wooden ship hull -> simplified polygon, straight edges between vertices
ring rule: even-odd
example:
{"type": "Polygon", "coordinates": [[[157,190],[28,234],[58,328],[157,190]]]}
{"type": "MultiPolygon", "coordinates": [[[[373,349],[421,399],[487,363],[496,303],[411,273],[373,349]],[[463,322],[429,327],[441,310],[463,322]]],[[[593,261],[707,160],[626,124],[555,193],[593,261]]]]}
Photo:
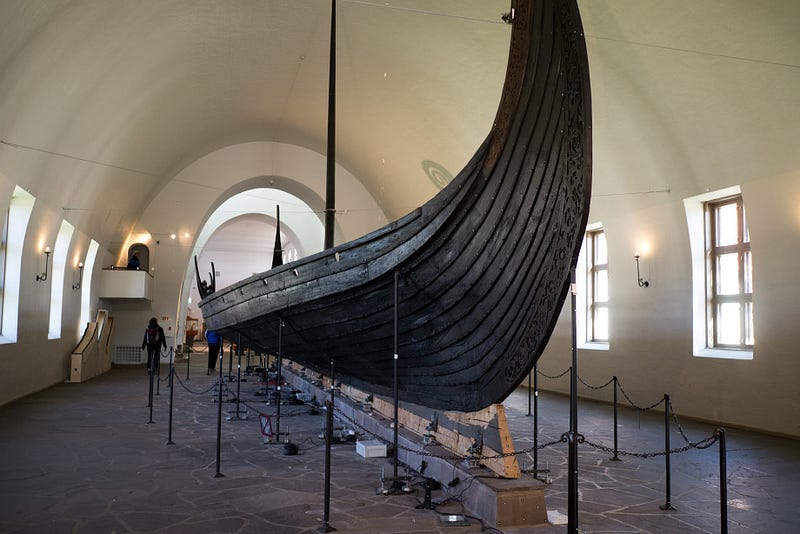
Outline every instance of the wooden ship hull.
{"type": "Polygon", "coordinates": [[[441,410],[474,411],[501,401],[524,380],[550,337],[569,287],[569,272],[575,263],[584,232],[590,199],[591,135],[588,66],[582,27],[575,0],[516,1],[507,76],[495,123],[485,142],[457,177],[425,205],[385,227],[360,238],[248,278],[205,297],[200,304],[207,326],[234,341],[276,353],[310,368],[326,371],[333,360],[338,381],[383,395],[392,394],[394,359],[397,352],[399,399],[441,410]],[[395,331],[395,298],[399,325],[395,331]]]}

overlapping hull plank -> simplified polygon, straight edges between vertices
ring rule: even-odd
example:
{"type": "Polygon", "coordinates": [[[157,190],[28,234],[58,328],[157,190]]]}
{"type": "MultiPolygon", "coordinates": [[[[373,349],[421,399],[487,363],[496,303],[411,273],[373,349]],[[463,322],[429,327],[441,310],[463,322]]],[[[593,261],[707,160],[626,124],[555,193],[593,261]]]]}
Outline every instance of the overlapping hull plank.
{"type": "Polygon", "coordinates": [[[407,216],[367,236],[252,277],[217,292],[200,302],[208,326],[230,338],[273,351],[277,349],[279,319],[284,319],[282,354],[311,368],[326,369],[332,359],[343,382],[385,395],[391,392],[394,349],[394,271],[399,272],[399,387],[402,400],[439,409],[474,411],[501,400],[525,378],[549,338],[567,292],[569,271],[576,259],[586,221],[590,194],[590,107],[587,59],[579,14],[574,0],[517,1],[506,82],[494,129],[464,170],[436,197],[407,216]]]}

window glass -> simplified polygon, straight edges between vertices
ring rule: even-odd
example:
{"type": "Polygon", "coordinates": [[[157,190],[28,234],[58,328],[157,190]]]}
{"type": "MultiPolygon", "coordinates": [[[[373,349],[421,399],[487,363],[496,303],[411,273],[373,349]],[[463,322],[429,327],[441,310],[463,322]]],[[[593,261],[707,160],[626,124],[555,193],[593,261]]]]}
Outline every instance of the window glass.
{"type": "Polygon", "coordinates": [[[740,319],[740,304],[736,302],[721,303],[718,307],[718,327],[717,338],[719,344],[730,345],[737,345],[741,342],[740,319]]]}
{"type": "Polygon", "coordinates": [[[730,295],[739,293],[739,286],[738,253],[730,253],[718,256],[717,261],[717,295],[730,295]]]}
{"type": "Polygon", "coordinates": [[[721,246],[734,245],[738,243],[738,214],[737,207],[735,203],[723,205],[717,208],[717,246],[721,246]]]}
{"type": "Polygon", "coordinates": [[[594,318],[594,340],[608,340],[609,337],[608,332],[608,309],[604,307],[597,309],[594,318]]]}

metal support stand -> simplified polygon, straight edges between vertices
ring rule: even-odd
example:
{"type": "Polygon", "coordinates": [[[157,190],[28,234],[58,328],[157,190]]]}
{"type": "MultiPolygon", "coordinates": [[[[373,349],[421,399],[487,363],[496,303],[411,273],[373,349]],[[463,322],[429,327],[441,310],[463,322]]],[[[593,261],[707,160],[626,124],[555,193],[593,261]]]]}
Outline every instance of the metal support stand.
{"type": "Polygon", "coordinates": [[[218,410],[217,433],[216,456],[216,471],[214,478],[225,477],[220,471],[221,447],[221,432],[222,410],[222,400],[224,384],[222,374],[222,365],[224,354],[224,350],[221,349],[220,354],[220,367],[218,381],[218,410]]]}
{"type": "MultiPolygon", "coordinates": [[[[279,319],[278,342],[278,352],[276,366],[276,428],[275,435],[278,442],[281,440],[280,425],[281,415],[282,393],[281,387],[282,377],[282,333],[284,325],[283,319],[279,319]]],[[[333,376],[331,376],[331,381],[333,381],[333,376]]],[[[333,386],[333,382],[331,382],[332,388],[333,386]]],[[[330,370],[333,371],[333,366],[330,370]]]]}
{"type": "Polygon", "coordinates": [[[175,369],[171,364],[170,369],[170,394],[169,415],[168,438],[167,445],[174,445],[172,438],[173,409],[174,393],[173,380],[175,369]]]}
{"type": "Polygon", "coordinates": [[[237,386],[236,405],[235,416],[230,419],[234,420],[242,420],[239,413],[240,403],[241,381],[241,361],[242,355],[241,336],[240,333],[238,337],[237,352],[238,359],[237,366],[237,386]]]}
{"type": "Polygon", "coordinates": [[[154,378],[154,375],[152,367],[152,362],[148,370],[149,378],[149,394],[148,399],[149,415],[149,419],[148,424],[154,424],[153,417],[153,394],[154,386],[153,382],[154,378]]]}
{"type": "Polygon", "coordinates": [[[189,381],[190,379],[189,373],[190,371],[190,359],[191,353],[187,353],[187,361],[186,376],[186,380],[189,381]]]}
{"type": "Polygon", "coordinates": [[[616,375],[613,378],[613,406],[614,442],[614,446],[613,457],[609,460],[614,461],[622,461],[618,456],[618,379],[616,375]]]}
{"type": "Polygon", "coordinates": [[[389,491],[390,494],[399,494],[403,493],[403,485],[398,476],[399,458],[399,380],[398,376],[399,368],[399,344],[398,340],[399,318],[398,284],[399,280],[399,273],[396,269],[394,272],[394,286],[393,290],[394,298],[394,325],[393,344],[394,348],[393,363],[393,394],[394,398],[393,421],[393,478],[392,485],[389,491]]]}
{"type": "Polygon", "coordinates": [[[325,467],[324,503],[323,510],[323,524],[318,531],[325,533],[337,530],[330,525],[330,501],[331,467],[331,447],[333,436],[333,425],[334,395],[335,391],[334,384],[334,361],[331,359],[330,366],[331,390],[329,400],[325,401],[326,411],[326,424],[325,467]]]}
{"type": "Polygon", "coordinates": [[[572,363],[570,375],[570,430],[562,436],[562,440],[568,441],[568,519],[567,530],[568,534],[578,534],[578,444],[584,442],[584,437],[578,433],[577,404],[577,327],[576,322],[577,314],[575,269],[573,265],[570,275],[570,285],[572,320],[572,363]]]}
{"type": "Polygon", "coordinates": [[[725,428],[720,428],[716,430],[719,437],[719,455],[720,477],[720,502],[721,524],[721,534],[728,534],[727,506],[727,477],[726,454],[725,428]]]}
{"type": "Polygon", "coordinates": [[[669,416],[670,410],[670,402],[669,395],[665,394],[664,397],[664,424],[665,446],[665,487],[666,499],[665,504],[659,506],[660,510],[669,511],[676,510],[671,503],[671,478],[670,455],[670,434],[669,436],[670,424],[669,416]]]}
{"type": "Polygon", "coordinates": [[[229,365],[228,376],[227,378],[229,382],[233,381],[232,366],[233,357],[234,349],[232,341],[230,344],[229,357],[229,365]]]}
{"type": "Polygon", "coordinates": [[[170,347],[170,356],[169,365],[170,363],[169,383],[168,388],[172,389],[174,381],[174,351],[173,347],[170,347]]]}
{"type": "Polygon", "coordinates": [[[156,365],[157,372],[156,389],[156,396],[160,396],[160,363],[161,353],[161,349],[159,346],[157,357],[159,361],[157,366],[154,361],[154,365],[156,365]]]}
{"type": "Polygon", "coordinates": [[[530,417],[532,416],[532,410],[531,412],[532,404],[532,379],[531,374],[529,371],[528,380],[528,409],[527,416],[530,417]]]}

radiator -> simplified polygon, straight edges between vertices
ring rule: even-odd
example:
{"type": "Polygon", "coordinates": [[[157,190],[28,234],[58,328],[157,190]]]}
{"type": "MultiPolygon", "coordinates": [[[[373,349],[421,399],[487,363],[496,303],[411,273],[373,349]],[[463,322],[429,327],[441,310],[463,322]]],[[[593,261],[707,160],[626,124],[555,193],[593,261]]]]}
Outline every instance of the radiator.
{"type": "Polygon", "coordinates": [[[118,345],[114,346],[113,359],[113,364],[130,365],[138,365],[146,362],[147,352],[142,350],[140,346],[123,346],[118,345]]]}

